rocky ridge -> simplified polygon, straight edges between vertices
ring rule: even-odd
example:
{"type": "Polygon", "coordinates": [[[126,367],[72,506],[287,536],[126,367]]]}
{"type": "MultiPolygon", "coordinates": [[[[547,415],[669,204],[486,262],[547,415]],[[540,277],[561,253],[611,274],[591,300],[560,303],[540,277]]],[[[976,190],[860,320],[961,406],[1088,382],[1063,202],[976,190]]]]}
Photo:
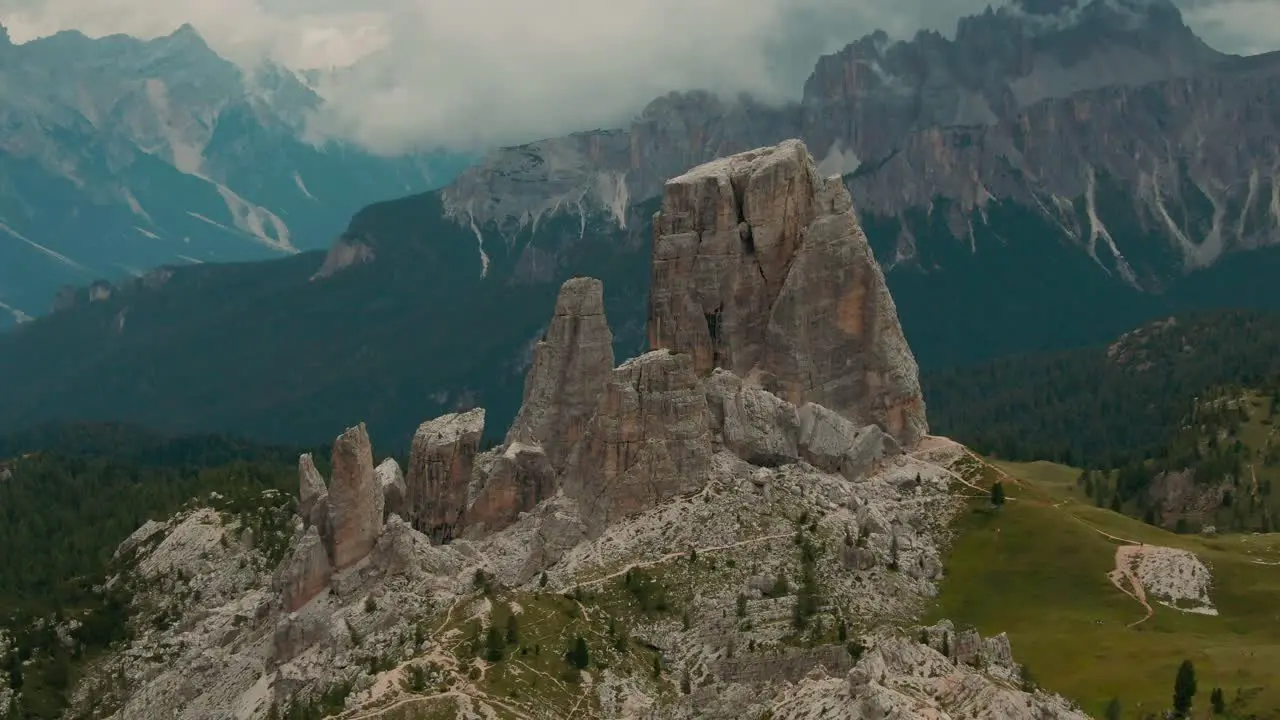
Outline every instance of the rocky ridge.
{"type": "Polygon", "coordinates": [[[818,61],[798,103],[776,108],[695,91],[655,98],[627,128],[573,134],[496,152],[443,191],[447,211],[458,223],[508,240],[560,213],[605,218],[625,227],[628,206],[662,194],[665,179],[692,165],[796,136],[816,151],[824,174],[841,174],[860,212],[893,226],[880,258],[888,264],[928,268],[938,248],[924,247],[936,211],[952,240],[972,246],[979,229],[993,221],[993,207],[1008,202],[1034,213],[1120,281],[1155,291],[1183,272],[1212,265],[1228,252],[1275,244],[1280,233],[1280,156],[1270,139],[1277,130],[1272,108],[1280,91],[1280,57],[1237,58],[1211,49],[1188,28],[1171,0],[1033,4],[1018,1],[960,20],[953,40],[929,31],[895,43],[883,32],[875,32],[818,61]]]}
{"type": "MultiPolygon", "coordinates": [[[[415,438],[399,512],[386,513],[399,491],[398,470],[385,463],[376,470],[364,425],[347,430],[334,444],[332,480],[327,488],[307,455],[299,460],[300,494],[290,551],[268,585],[250,572],[253,543],[225,541],[237,528],[200,511],[145,530],[127,542],[144,583],[139,608],[179,591],[191,599],[180,621],[181,634],[146,628],[128,650],[104,662],[91,685],[120,718],[258,718],[298,703],[339,698],[329,711],[346,718],[401,717],[406,713],[460,717],[554,717],[584,705],[601,717],[810,717],[823,710],[848,718],[920,717],[1084,718],[1055,695],[1011,689],[1016,671],[1005,640],[986,642],[943,626],[924,632],[953,650],[950,658],[921,643],[913,623],[937,589],[946,524],[963,501],[948,491],[966,451],[945,439],[926,437],[922,404],[908,426],[868,409],[884,405],[869,392],[837,411],[807,400],[799,407],[769,390],[762,378],[786,376],[785,352],[799,341],[787,324],[761,337],[761,359],[749,377],[699,363],[696,355],[663,346],[658,332],[653,350],[602,373],[607,328],[596,281],[579,277],[564,284],[550,330],[527,377],[525,420],[496,449],[478,451],[483,409],[424,422],[415,438]],[[175,564],[194,562],[187,546],[218,555],[201,573],[173,572],[175,564]],[[107,687],[100,679],[122,677],[122,687],[107,687]]],[[[802,286],[807,257],[836,242],[866,248],[860,232],[794,234],[790,272],[802,286]]],[[[824,207],[824,183],[756,185],[764,204],[824,207]]],[[[790,143],[730,160],[747,165],[762,157],[788,158],[797,177],[818,177],[804,145],[790,143]]],[[[901,340],[899,332],[870,333],[845,371],[857,375],[901,340]]],[[[809,333],[844,333],[835,314],[819,314],[809,333]]],[[[847,202],[829,218],[857,229],[847,202]]],[[[865,295],[884,293],[882,276],[865,277],[865,295]]],[[[707,212],[733,214],[732,193],[707,212]]],[[[754,302],[747,294],[729,294],[726,301],[754,302]]],[[[856,268],[857,252],[837,255],[856,268]]]]}

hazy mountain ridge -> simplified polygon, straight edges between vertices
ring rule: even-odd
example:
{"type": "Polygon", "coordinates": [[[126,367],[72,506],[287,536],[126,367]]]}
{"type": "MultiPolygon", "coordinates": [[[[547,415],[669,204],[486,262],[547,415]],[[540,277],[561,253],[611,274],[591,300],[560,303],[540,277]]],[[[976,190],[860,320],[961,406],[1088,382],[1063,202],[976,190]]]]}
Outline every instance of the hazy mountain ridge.
{"type": "Polygon", "coordinates": [[[189,25],[168,36],[145,42],[124,35],[92,39],[70,31],[15,46],[0,35],[0,114],[6,130],[0,145],[0,300],[10,310],[0,322],[48,312],[58,287],[139,275],[163,264],[264,259],[327,245],[356,208],[380,198],[423,190],[448,179],[459,166],[459,159],[431,154],[384,158],[340,142],[311,143],[306,130],[307,115],[323,101],[287,70],[268,64],[248,73],[215,54],[189,25]]]}
{"type": "Polygon", "coordinates": [[[1280,308],[1273,281],[1280,254],[1274,247],[1274,173],[1277,79],[1275,57],[1231,58],[1206,49],[1166,3],[1103,3],[1086,29],[1077,16],[1029,16],[1008,8],[967,19],[954,42],[931,33],[888,47],[875,34],[820,62],[801,105],[777,108],[703,93],[673,93],[653,101],[628,129],[584,132],[495,152],[441,191],[371,205],[356,215],[327,258],[308,254],[276,263],[167,270],[127,292],[100,287],[95,305],[46,318],[0,340],[0,375],[26,380],[0,390],[0,427],[53,419],[116,419],[193,431],[233,430],[275,440],[311,442],[330,435],[355,414],[401,444],[420,416],[482,405],[502,424],[518,407],[519,382],[546,319],[528,309],[549,302],[558,283],[577,273],[602,278],[620,354],[640,347],[653,209],[665,180],[717,155],[775,142],[800,127],[824,174],[842,174],[894,296],[903,327],[925,374],[1007,354],[1097,344],[1157,316],[1222,307],[1280,308]],[[1071,64],[1080,74],[1054,97],[1019,107],[1012,85],[1044,68],[1071,64]],[[1097,62],[1117,55],[1147,58],[1167,79],[1094,77],[1097,62]],[[928,124],[968,122],[977,101],[999,116],[989,125],[928,124]],[[910,82],[885,83],[872,64],[910,82]]]}
{"type": "MultiPolygon", "coordinates": [[[[1206,267],[1230,250],[1271,243],[1280,224],[1280,203],[1275,203],[1277,152],[1267,141],[1278,125],[1273,113],[1280,65],[1265,57],[1243,60],[1210,49],[1184,24],[1177,9],[1168,1],[1096,2],[1076,8],[1074,3],[1012,5],[961,20],[954,39],[923,31],[910,41],[891,43],[885,33],[874,33],[817,62],[800,103],[779,109],[702,92],[673,94],[654,100],[628,128],[577,134],[497,152],[467,172],[445,192],[451,214],[464,224],[522,225],[554,212],[570,212],[583,203],[608,210],[658,194],[663,179],[694,163],[794,136],[803,138],[820,158],[823,172],[851,175],[848,183],[859,211],[902,221],[916,209],[931,212],[939,198],[949,202],[947,221],[956,240],[970,245],[990,203],[1010,199],[1036,209],[1072,242],[1126,282],[1152,290],[1186,268],[1206,267]],[[1145,237],[1129,248],[1099,216],[1104,182],[1125,194],[1145,237]],[[1144,273],[1134,269],[1152,255],[1172,255],[1144,273]]],[[[910,226],[903,228],[886,262],[913,264],[921,250],[910,226]]]]}

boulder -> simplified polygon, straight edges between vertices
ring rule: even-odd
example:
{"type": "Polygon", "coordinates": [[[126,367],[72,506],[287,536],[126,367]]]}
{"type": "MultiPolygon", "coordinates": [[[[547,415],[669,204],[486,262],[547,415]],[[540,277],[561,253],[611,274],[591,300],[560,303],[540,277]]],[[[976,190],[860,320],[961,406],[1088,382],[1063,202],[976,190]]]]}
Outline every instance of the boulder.
{"type": "Polygon", "coordinates": [[[798,457],[798,438],[800,430],[800,420],[795,406],[762,389],[746,384],[734,374],[717,368],[704,383],[705,392],[714,427],[718,428],[723,446],[744,460],[754,465],[771,467],[796,461],[798,457]]]}
{"type": "Polygon", "coordinates": [[[859,427],[841,415],[814,403],[807,403],[799,409],[799,452],[804,459],[823,471],[841,474],[851,480],[858,480],[867,476],[882,458],[900,453],[901,449],[893,437],[875,425],[859,427]]]}
{"type": "Polygon", "coordinates": [[[593,278],[578,277],[566,281],[561,287],[551,322],[543,338],[534,348],[532,365],[526,377],[522,406],[506,437],[506,443],[539,444],[545,449],[546,456],[557,472],[563,469],[569,451],[582,435],[614,367],[613,338],[604,311],[602,282],[593,278]]]}
{"type": "Polygon", "coordinates": [[[332,567],[322,539],[316,526],[308,527],[289,559],[282,567],[277,581],[285,613],[294,612],[305,605],[326,588],[332,573],[332,567]]]}
{"type": "Polygon", "coordinates": [[[821,178],[804,144],[793,140],[707,163],[666,182],[661,211],[655,218],[648,334],[651,348],[689,354],[699,376],[721,367],[795,405],[816,402],[861,425],[875,423],[909,448],[928,432],[917,365],[905,339],[882,272],[853,213],[851,197],[839,178],[821,178]]]}
{"type": "Polygon", "coordinates": [[[620,517],[643,511],[679,494],[695,491],[704,485],[712,456],[712,419],[704,393],[696,377],[691,356],[660,349],[632,359],[614,370],[582,440],[575,446],[562,481],[565,494],[577,501],[589,533],[594,533],[620,517]]]}
{"type": "Polygon", "coordinates": [[[361,424],[347,430],[335,440],[332,452],[332,478],[329,493],[330,555],[335,571],[345,569],[367,556],[375,543],[383,522],[383,493],[375,476],[371,446],[365,425],[361,424]]]}
{"type": "Polygon", "coordinates": [[[474,464],[484,428],[485,412],[482,407],[467,412],[447,415],[422,424],[414,435],[406,480],[408,521],[414,528],[430,537],[437,543],[449,542],[462,527],[469,502],[469,494],[474,464]]]}

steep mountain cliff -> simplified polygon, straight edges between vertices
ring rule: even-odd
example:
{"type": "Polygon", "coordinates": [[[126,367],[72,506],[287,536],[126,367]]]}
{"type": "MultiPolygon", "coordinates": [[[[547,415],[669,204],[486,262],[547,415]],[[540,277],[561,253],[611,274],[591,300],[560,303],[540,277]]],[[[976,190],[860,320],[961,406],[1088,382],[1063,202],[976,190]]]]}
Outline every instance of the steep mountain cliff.
{"type": "MultiPolygon", "coordinates": [[[[1149,319],[1187,310],[1229,306],[1280,307],[1273,279],[1280,266],[1280,183],[1276,183],[1280,56],[1229,57],[1208,48],[1185,25],[1168,0],[1095,0],[1091,2],[1017,3],[963,20],[953,40],[929,32],[896,44],[875,33],[818,62],[799,102],[782,108],[695,92],[658,97],[626,128],[579,133],[495,152],[441,191],[368,206],[329,251],[256,266],[180,268],[122,287],[81,291],[93,301],[0,338],[0,375],[21,380],[0,385],[0,427],[59,417],[121,419],[186,430],[235,428],[273,439],[311,441],[330,436],[356,414],[406,447],[418,413],[487,407],[491,424],[504,425],[519,407],[520,382],[547,319],[533,309],[552,303],[560,282],[577,273],[603,279],[615,350],[623,358],[641,349],[651,243],[686,230],[653,227],[666,179],[718,157],[800,136],[817,157],[818,175],[841,175],[892,294],[905,336],[925,372],[1007,354],[1099,343],[1149,319]]],[[[765,258],[763,290],[744,288],[766,306],[785,307],[765,258]]],[[[715,315],[714,296],[695,299],[702,316],[715,315]]]]}
{"type": "MultiPolygon", "coordinates": [[[[0,27],[0,241],[0,327],[50,311],[59,287],[140,275],[163,264],[269,259],[327,245],[355,210],[378,199],[427,189],[449,180],[461,163],[443,156],[379,157],[339,142],[312,143],[306,137],[306,117],[323,101],[288,71],[270,64],[248,73],[215,54],[189,25],[171,35],[146,42],[122,35],[91,39],[72,31],[14,46],[0,27]]],[[[74,300],[68,293],[57,300],[63,306],[74,300]]]]}

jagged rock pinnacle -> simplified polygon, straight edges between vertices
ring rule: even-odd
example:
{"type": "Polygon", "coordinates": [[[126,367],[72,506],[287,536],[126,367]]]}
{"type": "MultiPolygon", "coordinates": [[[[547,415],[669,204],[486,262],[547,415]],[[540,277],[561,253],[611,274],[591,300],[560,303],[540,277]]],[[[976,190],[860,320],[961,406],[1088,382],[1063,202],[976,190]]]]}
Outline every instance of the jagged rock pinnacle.
{"type": "Polygon", "coordinates": [[[909,448],[928,431],[917,365],[905,339],[882,272],[853,213],[849,193],[838,178],[822,179],[803,142],[791,139],[779,145],[746,152],[702,165],[666,183],[661,213],[655,218],[649,335],[651,348],[691,354],[695,371],[704,376],[720,366],[798,406],[811,401],[838,412],[859,425],[875,422],[909,448]]]}
{"type": "Polygon", "coordinates": [[[613,337],[604,312],[602,283],[598,279],[581,277],[568,280],[561,286],[552,320],[544,338],[534,349],[533,362],[526,379],[523,403],[506,438],[508,445],[516,441],[541,445],[556,471],[562,470],[570,449],[582,435],[614,366],[613,337]]]}
{"type": "Polygon", "coordinates": [[[382,492],[375,475],[370,441],[365,425],[362,423],[344,432],[335,442],[332,451],[332,475],[328,498],[331,535],[330,554],[335,572],[350,566],[369,555],[382,525],[383,503],[382,492]]]}

